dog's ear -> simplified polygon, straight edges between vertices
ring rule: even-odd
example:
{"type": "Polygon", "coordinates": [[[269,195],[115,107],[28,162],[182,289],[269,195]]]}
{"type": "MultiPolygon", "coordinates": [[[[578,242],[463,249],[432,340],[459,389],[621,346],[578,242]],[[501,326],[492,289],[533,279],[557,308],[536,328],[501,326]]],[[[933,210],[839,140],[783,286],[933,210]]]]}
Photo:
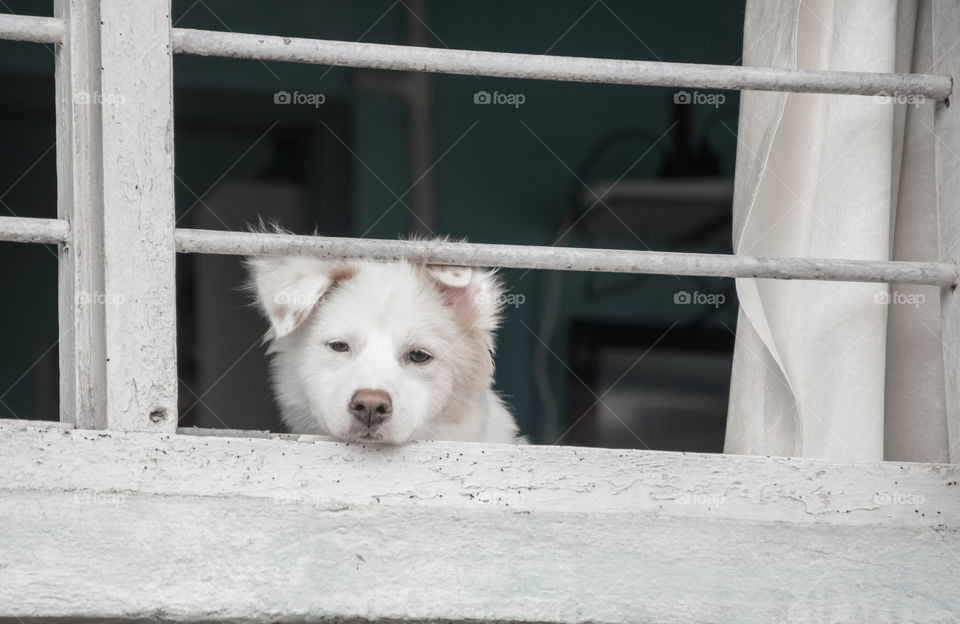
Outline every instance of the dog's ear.
{"type": "Polygon", "coordinates": [[[501,311],[503,306],[503,288],[494,271],[466,267],[439,265],[430,265],[426,268],[447,304],[453,307],[458,316],[469,320],[472,325],[490,336],[492,350],[492,334],[499,324],[501,311]]]}
{"type": "Polygon", "coordinates": [[[269,341],[289,334],[301,325],[332,287],[352,276],[354,271],[350,266],[342,262],[326,261],[311,257],[291,256],[287,257],[269,257],[249,258],[246,263],[251,279],[250,284],[260,308],[271,324],[271,329],[266,336],[269,341]]]}

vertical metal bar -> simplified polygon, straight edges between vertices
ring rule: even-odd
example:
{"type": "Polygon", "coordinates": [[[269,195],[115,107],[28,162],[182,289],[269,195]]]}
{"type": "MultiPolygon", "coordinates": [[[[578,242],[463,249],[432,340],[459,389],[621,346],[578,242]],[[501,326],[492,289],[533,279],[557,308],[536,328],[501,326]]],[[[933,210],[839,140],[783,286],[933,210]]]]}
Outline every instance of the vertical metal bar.
{"type": "Polygon", "coordinates": [[[101,29],[104,247],[107,425],[114,429],[175,432],[177,421],[177,386],[176,363],[172,64],[170,0],[102,0],[100,7],[101,29]]]}
{"type": "MultiPolygon", "coordinates": [[[[933,3],[933,45],[934,69],[938,73],[954,77],[953,94],[944,102],[937,102],[935,110],[936,163],[936,176],[940,257],[942,261],[957,262],[960,257],[960,99],[957,95],[957,79],[960,73],[960,0],[939,0],[933,3]]],[[[943,354],[948,436],[951,462],[960,462],[960,291],[956,285],[941,289],[941,337],[943,345],[943,354]]]]}
{"type": "Polygon", "coordinates": [[[55,0],[55,15],[65,21],[64,39],[56,50],[58,217],[71,223],[71,237],[59,248],[59,314],[60,420],[84,428],[101,428],[106,426],[104,307],[99,303],[104,292],[102,266],[102,156],[100,136],[100,20],[98,0],[55,0]]]}

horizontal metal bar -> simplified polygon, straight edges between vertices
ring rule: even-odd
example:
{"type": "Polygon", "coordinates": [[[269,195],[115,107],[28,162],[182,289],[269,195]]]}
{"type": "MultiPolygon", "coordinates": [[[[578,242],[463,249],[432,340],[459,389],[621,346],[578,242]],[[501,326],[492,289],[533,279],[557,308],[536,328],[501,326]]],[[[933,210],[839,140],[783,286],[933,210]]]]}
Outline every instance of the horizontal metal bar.
{"type": "Polygon", "coordinates": [[[60,219],[47,219],[0,216],[0,241],[24,243],[33,243],[54,244],[67,242],[70,236],[70,226],[68,221],[60,219]]]}
{"type": "Polygon", "coordinates": [[[44,43],[60,43],[64,35],[65,27],[63,20],[51,17],[27,16],[8,14],[0,14],[0,39],[44,43]]]}
{"type": "Polygon", "coordinates": [[[771,258],[725,255],[602,249],[482,244],[422,240],[416,241],[339,238],[267,233],[177,229],[176,234],[177,250],[182,253],[204,253],[238,255],[308,255],[326,258],[362,258],[384,260],[406,259],[418,262],[470,266],[600,272],[839,281],[901,283],[945,286],[958,283],[958,266],[946,263],[807,258],[771,258]]]}
{"type": "Polygon", "coordinates": [[[173,51],[188,54],[396,70],[583,82],[714,89],[738,89],[871,95],[920,95],[939,100],[947,98],[953,89],[950,76],[933,75],[814,71],[715,65],[655,62],[490,52],[336,41],[174,28],[172,32],[173,51]]]}

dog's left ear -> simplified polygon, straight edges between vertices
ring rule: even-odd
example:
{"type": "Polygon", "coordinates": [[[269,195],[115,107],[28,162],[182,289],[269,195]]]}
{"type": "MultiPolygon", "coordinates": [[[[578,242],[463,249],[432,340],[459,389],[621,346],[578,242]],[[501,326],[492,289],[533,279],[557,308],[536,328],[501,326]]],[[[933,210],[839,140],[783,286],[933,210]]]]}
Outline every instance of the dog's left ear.
{"type": "Polygon", "coordinates": [[[428,265],[426,270],[437,286],[446,303],[452,307],[459,316],[470,320],[475,327],[491,335],[498,325],[503,304],[503,288],[494,271],[455,266],[437,265],[428,265]]]}

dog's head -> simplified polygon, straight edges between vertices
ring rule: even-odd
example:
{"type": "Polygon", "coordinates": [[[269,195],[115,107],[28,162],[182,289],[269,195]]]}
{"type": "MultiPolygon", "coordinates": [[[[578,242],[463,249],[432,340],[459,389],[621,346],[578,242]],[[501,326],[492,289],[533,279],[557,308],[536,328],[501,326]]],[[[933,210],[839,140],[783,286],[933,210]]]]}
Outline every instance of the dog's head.
{"type": "Polygon", "coordinates": [[[414,265],[406,262],[382,263],[366,261],[341,262],[302,257],[262,257],[248,262],[258,303],[271,325],[268,333],[275,386],[288,425],[295,430],[323,432],[345,441],[371,440],[400,445],[411,440],[441,437],[446,428],[460,426],[457,417],[472,405],[484,405],[493,374],[494,332],[498,324],[502,289],[492,272],[460,267],[414,265]]]}

